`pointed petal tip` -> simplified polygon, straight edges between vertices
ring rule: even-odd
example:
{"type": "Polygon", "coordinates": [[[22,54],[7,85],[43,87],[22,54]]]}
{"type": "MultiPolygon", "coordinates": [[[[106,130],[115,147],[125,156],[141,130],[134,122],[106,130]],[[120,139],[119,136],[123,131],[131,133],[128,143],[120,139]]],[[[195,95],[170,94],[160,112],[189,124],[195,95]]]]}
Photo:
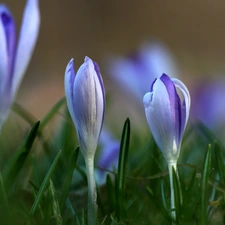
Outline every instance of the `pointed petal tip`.
{"type": "Polygon", "coordinates": [[[92,62],[91,58],[90,58],[87,56],[85,56],[84,62],[88,62],[90,59],[92,62]]]}
{"type": "Polygon", "coordinates": [[[145,108],[149,107],[151,105],[152,97],[153,93],[152,92],[148,92],[144,95],[143,99],[143,103],[145,108]]]}
{"type": "Polygon", "coordinates": [[[72,73],[75,73],[74,66],[74,58],[70,58],[72,59],[68,62],[65,72],[65,76],[66,75],[71,73],[72,70],[72,73]]]}
{"type": "Polygon", "coordinates": [[[69,66],[74,65],[74,58],[71,58],[68,64],[67,63],[68,66],[71,65],[69,66]]]}

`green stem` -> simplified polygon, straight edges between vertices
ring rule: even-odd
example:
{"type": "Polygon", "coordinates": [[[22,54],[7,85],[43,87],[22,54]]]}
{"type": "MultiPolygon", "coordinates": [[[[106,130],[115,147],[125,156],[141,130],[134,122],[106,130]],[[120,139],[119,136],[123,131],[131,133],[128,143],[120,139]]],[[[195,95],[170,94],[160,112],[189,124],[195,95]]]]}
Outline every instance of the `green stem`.
{"type": "Polygon", "coordinates": [[[97,202],[97,198],[96,185],[94,175],[94,156],[92,157],[85,157],[86,168],[87,172],[88,188],[88,225],[96,225],[97,223],[97,207],[98,209],[97,202]]]}
{"type": "Polygon", "coordinates": [[[169,176],[170,180],[170,184],[171,198],[171,211],[172,225],[175,225],[177,220],[177,218],[175,206],[175,198],[174,191],[173,174],[173,167],[174,169],[177,174],[177,161],[169,161],[168,164],[169,176]]]}

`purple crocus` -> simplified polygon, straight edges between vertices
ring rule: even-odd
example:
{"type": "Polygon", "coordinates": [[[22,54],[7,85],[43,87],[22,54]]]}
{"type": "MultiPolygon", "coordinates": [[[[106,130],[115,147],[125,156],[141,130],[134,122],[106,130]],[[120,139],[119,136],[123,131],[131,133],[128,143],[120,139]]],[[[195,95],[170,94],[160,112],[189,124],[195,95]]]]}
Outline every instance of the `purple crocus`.
{"type": "Polygon", "coordinates": [[[225,81],[224,77],[213,77],[213,79],[209,79],[199,82],[195,82],[195,86],[193,91],[192,104],[191,116],[195,119],[199,120],[211,130],[216,133],[216,135],[222,139],[224,139],[224,135],[225,113],[225,106],[224,102],[225,96],[225,81]]]}
{"type": "Polygon", "coordinates": [[[150,92],[146,93],[143,99],[147,121],[152,133],[155,140],[159,148],[168,162],[176,162],[178,158],[182,139],[189,115],[190,105],[190,97],[189,92],[185,85],[181,81],[177,79],[169,79],[171,78],[164,73],[160,78],[156,79],[152,85],[150,92]],[[180,97],[177,91],[177,88],[183,96],[180,97]]]}
{"type": "Polygon", "coordinates": [[[177,69],[174,57],[168,49],[163,43],[158,41],[154,41],[149,43],[143,44],[140,48],[124,57],[114,57],[110,60],[109,65],[109,75],[121,86],[123,90],[129,91],[138,101],[138,102],[142,101],[143,96],[149,89],[149,83],[152,83],[155,79],[160,77],[164,70],[169,72],[167,73],[173,74],[176,78],[178,74],[177,69]]]}
{"type": "Polygon", "coordinates": [[[78,70],[76,75],[74,70],[73,59],[71,60],[67,66],[65,74],[65,89],[67,101],[68,108],[71,116],[76,128],[78,136],[81,151],[84,156],[86,165],[88,184],[88,225],[93,225],[97,224],[97,198],[96,185],[94,175],[94,158],[97,145],[100,134],[102,127],[104,117],[105,105],[105,92],[103,82],[98,65],[86,56],[84,62],[78,70]]]}
{"type": "Polygon", "coordinates": [[[105,105],[105,92],[102,79],[98,65],[86,56],[84,62],[79,69],[76,75],[74,70],[73,59],[68,63],[65,74],[65,89],[67,101],[68,108],[71,116],[76,128],[78,136],[81,149],[84,155],[90,154],[94,154],[97,146],[97,144],[102,127],[104,117],[105,105]]]}
{"type": "Polygon", "coordinates": [[[0,3],[0,131],[4,123],[7,118],[10,108],[28,65],[36,43],[39,31],[40,19],[38,0],[27,0],[23,16],[18,43],[16,40],[16,29],[14,20],[8,8],[4,5],[0,3]]]}

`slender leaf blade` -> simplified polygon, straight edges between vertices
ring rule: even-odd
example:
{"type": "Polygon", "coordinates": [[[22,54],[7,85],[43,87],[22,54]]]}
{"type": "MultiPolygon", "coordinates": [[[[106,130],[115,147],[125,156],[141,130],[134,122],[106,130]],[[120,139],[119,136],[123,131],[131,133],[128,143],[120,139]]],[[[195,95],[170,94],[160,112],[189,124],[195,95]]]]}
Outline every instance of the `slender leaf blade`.
{"type": "Polygon", "coordinates": [[[48,171],[42,183],[38,193],[34,202],[30,211],[30,215],[33,215],[35,212],[39,204],[40,200],[41,200],[45,190],[48,184],[52,174],[59,160],[61,152],[61,150],[60,150],[57,155],[51,166],[48,171]]]}
{"type": "Polygon", "coordinates": [[[119,222],[124,216],[125,211],[124,206],[124,193],[126,173],[128,157],[129,146],[130,136],[130,122],[129,117],[125,122],[123,129],[120,147],[119,161],[118,164],[118,174],[116,178],[117,192],[117,218],[119,222]]]}

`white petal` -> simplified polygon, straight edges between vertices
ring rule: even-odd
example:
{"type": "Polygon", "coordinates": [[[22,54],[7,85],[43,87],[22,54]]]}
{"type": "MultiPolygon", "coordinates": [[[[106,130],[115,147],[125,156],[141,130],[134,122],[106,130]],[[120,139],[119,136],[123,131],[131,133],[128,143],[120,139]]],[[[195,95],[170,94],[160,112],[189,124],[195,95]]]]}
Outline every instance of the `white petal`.
{"type": "Polygon", "coordinates": [[[73,122],[75,122],[74,110],[73,93],[73,89],[75,77],[74,65],[74,61],[75,60],[71,59],[66,68],[65,74],[65,78],[64,82],[65,86],[65,92],[67,101],[68,109],[72,118],[73,122]]]}
{"type": "Polygon", "coordinates": [[[13,76],[14,76],[13,81],[13,86],[12,88],[14,96],[22,80],[22,78],[26,70],[31,58],[37,39],[39,31],[40,19],[40,15],[39,11],[38,0],[27,0],[27,3],[25,8],[21,27],[19,39],[16,56],[15,61],[15,66],[13,76]]]}
{"type": "Polygon", "coordinates": [[[94,154],[96,148],[100,133],[102,125],[102,120],[104,113],[104,100],[102,90],[102,88],[95,70],[94,65],[91,59],[85,57],[85,62],[81,66],[77,72],[76,77],[74,84],[74,91],[73,95],[75,116],[75,124],[79,138],[81,147],[83,150],[83,153],[94,154]],[[89,151],[85,153],[84,151],[89,151]]]}
{"type": "Polygon", "coordinates": [[[165,86],[161,80],[157,79],[153,87],[153,92],[148,93],[144,96],[143,100],[145,107],[145,111],[147,120],[152,133],[157,144],[167,160],[178,157],[179,151],[179,143],[174,142],[176,141],[175,125],[173,124],[173,120],[170,107],[170,100],[165,86]]]}

